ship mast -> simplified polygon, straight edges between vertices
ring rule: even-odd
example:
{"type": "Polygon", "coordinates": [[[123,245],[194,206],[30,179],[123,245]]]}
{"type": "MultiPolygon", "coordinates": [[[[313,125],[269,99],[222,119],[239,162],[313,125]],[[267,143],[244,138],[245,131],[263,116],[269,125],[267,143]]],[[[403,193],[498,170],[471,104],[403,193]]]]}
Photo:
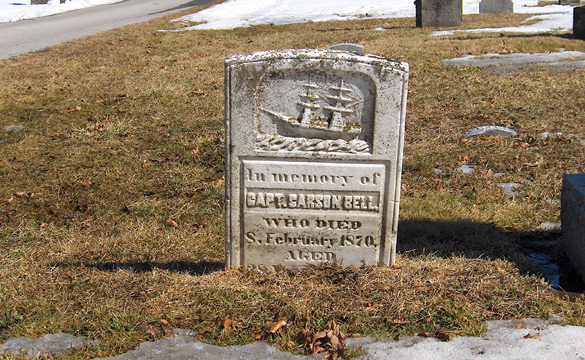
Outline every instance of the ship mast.
{"type": "Polygon", "coordinates": [[[322,107],[315,102],[320,98],[313,91],[319,88],[317,85],[311,83],[307,83],[302,85],[306,88],[306,94],[299,95],[307,100],[298,102],[298,104],[304,107],[302,112],[300,125],[304,127],[309,127],[311,122],[311,117],[312,109],[317,109],[322,107]]]}
{"type": "Polygon", "coordinates": [[[355,100],[343,95],[353,92],[352,88],[344,87],[343,80],[342,78],[339,86],[331,86],[330,89],[338,92],[334,95],[327,95],[327,97],[335,102],[335,106],[324,106],[325,109],[330,110],[332,114],[329,126],[329,130],[343,131],[345,124],[343,119],[342,114],[350,114],[355,111],[345,106],[351,102],[355,100]]]}

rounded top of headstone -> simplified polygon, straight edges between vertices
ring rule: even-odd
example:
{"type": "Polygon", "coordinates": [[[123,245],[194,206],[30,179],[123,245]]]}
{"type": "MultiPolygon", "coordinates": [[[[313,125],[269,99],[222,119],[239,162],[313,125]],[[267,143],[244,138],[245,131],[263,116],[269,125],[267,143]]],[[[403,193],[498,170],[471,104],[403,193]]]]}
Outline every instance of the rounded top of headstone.
{"type": "Polygon", "coordinates": [[[364,54],[364,46],[359,44],[353,43],[337,43],[339,44],[335,44],[331,45],[330,49],[332,50],[336,50],[353,52],[361,54],[364,54]]]}
{"type": "Polygon", "coordinates": [[[250,54],[240,54],[227,57],[225,61],[228,65],[243,63],[277,60],[297,59],[334,60],[340,60],[350,62],[362,63],[387,67],[390,67],[396,70],[408,73],[409,69],[408,63],[395,60],[372,54],[360,54],[352,52],[336,50],[316,49],[289,49],[287,50],[277,50],[263,51],[250,54]]]}

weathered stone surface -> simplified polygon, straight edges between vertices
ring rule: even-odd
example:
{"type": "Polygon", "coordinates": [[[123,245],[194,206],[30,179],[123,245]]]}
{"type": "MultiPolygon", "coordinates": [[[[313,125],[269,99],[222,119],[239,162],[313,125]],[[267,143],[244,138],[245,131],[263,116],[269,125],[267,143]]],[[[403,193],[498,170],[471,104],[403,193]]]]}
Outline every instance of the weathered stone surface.
{"type": "Polygon", "coordinates": [[[573,265],[585,282],[585,174],[564,175],[562,186],[561,204],[562,241],[565,252],[573,265]]]}
{"type": "Polygon", "coordinates": [[[573,8],[573,31],[574,37],[585,40],[585,6],[581,6],[573,8]]]}
{"type": "Polygon", "coordinates": [[[70,352],[72,349],[82,347],[89,342],[85,339],[81,338],[65,333],[59,333],[55,334],[47,334],[40,338],[28,338],[26,337],[10,338],[0,345],[0,354],[11,354],[15,355],[20,354],[25,354],[33,357],[51,355],[64,354],[70,352]]]}
{"type": "Polygon", "coordinates": [[[394,262],[397,226],[408,70],[407,64],[375,56],[328,50],[286,50],[234,56],[226,60],[226,267],[245,265],[250,269],[271,270],[280,266],[296,267],[333,262],[349,265],[389,265],[394,262]]]}
{"type": "Polygon", "coordinates": [[[565,5],[578,4],[582,1],[578,0],[559,0],[559,5],[565,5]]]}
{"type": "Polygon", "coordinates": [[[513,2],[510,0],[481,0],[479,7],[480,13],[513,13],[513,2]]]}
{"type": "Polygon", "coordinates": [[[475,128],[469,130],[464,133],[464,137],[468,138],[476,136],[503,136],[514,137],[518,135],[516,131],[502,126],[488,125],[490,126],[482,126],[475,128]]]}
{"type": "Polygon", "coordinates": [[[462,25],[462,0],[415,0],[416,12],[416,27],[435,27],[458,26],[462,25]]]}
{"type": "Polygon", "coordinates": [[[351,52],[355,52],[361,54],[365,53],[364,52],[364,46],[359,44],[351,43],[341,43],[337,44],[334,44],[330,46],[331,50],[347,51],[351,52]]]}
{"type": "Polygon", "coordinates": [[[166,338],[153,342],[149,342],[141,344],[136,351],[110,358],[94,359],[95,360],[166,360],[170,359],[177,360],[217,360],[221,359],[240,360],[264,360],[268,359],[283,360],[292,360],[309,359],[309,357],[290,354],[277,351],[274,347],[262,342],[255,343],[243,346],[220,347],[199,342],[192,337],[184,336],[178,337],[166,338]]]}

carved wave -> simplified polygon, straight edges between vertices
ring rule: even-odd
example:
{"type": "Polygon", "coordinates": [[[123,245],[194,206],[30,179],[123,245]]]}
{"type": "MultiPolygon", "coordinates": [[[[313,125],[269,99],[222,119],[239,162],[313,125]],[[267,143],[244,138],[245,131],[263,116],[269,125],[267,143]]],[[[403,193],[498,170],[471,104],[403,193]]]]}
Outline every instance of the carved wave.
{"type": "Polygon", "coordinates": [[[274,134],[257,134],[256,150],[273,152],[282,151],[294,151],[317,152],[348,153],[370,153],[370,145],[365,141],[357,139],[347,141],[342,139],[330,140],[316,139],[298,138],[286,137],[274,134]]]}

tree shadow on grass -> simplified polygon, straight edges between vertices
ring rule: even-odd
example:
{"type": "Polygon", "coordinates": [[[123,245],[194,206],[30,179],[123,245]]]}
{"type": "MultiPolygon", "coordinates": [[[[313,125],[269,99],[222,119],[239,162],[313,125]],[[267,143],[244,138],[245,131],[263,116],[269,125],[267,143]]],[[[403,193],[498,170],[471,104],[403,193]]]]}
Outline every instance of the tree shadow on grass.
{"type": "Polygon", "coordinates": [[[407,255],[417,255],[432,254],[439,257],[447,258],[453,256],[461,256],[471,258],[500,259],[513,262],[521,272],[539,274],[549,281],[553,286],[561,288],[567,291],[581,291],[585,290],[583,283],[563,252],[561,245],[561,233],[553,231],[543,231],[539,230],[520,232],[506,231],[498,228],[493,224],[468,221],[407,220],[400,222],[398,231],[397,252],[407,255]]]}
{"type": "Polygon", "coordinates": [[[119,270],[129,270],[138,273],[144,273],[156,270],[165,270],[176,273],[185,273],[190,275],[199,276],[204,275],[218,271],[224,270],[224,262],[205,261],[195,262],[183,260],[184,261],[156,262],[115,262],[93,263],[58,263],[52,264],[53,266],[64,267],[70,267],[77,266],[93,268],[100,270],[113,272],[119,270]]]}

